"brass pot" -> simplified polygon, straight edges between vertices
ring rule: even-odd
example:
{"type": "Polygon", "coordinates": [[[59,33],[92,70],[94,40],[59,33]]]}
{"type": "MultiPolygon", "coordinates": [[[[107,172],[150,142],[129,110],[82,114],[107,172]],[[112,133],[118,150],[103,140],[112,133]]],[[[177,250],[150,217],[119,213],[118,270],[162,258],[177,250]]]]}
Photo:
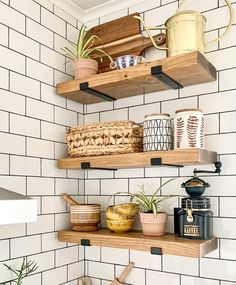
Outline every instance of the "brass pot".
{"type": "Polygon", "coordinates": [[[166,21],[164,27],[152,27],[148,28],[142,18],[138,16],[133,17],[140,20],[144,27],[155,48],[167,51],[167,56],[173,56],[194,51],[198,51],[204,54],[206,45],[212,44],[220,40],[227,34],[231,27],[233,22],[233,11],[232,6],[230,0],[225,0],[229,9],[230,14],[229,23],[227,28],[224,33],[216,39],[209,41],[211,42],[206,43],[204,35],[205,31],[206,22],[206,18],[200,13],[196,11],[180,11],[182,7],[186,0],[182,0],[182,1],[175,15],[174,15],[166,21]],[[166,47],[159,47],[156,43],[154,39],[149,30],[162,30],[166,30],[166,47]]]}

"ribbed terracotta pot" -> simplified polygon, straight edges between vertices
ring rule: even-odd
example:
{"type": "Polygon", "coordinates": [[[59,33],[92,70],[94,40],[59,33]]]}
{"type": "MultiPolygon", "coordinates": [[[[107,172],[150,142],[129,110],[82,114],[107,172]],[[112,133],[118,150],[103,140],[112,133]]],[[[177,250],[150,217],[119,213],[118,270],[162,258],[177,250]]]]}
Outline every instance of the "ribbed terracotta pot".
{"type": "Polygon", "coordinates": [[[87,77],[98,73],[98,63],[96,60],[90,59],[78,59],[74,61],[73,62],[73,70],[75,79],[78,79],[87,77]]]}
{"type": "Polygon", "coordinates": [[[165,230],[168,216],[167,213],[163,212],[159,212],[156,218],[154,218],[153,213],[140,213],[140,218],[142,226],[143,234],[149,236],[161,236],[165,234],[165,230]]]}
{"type": "Polygon", "coordinates": [[[70,220],[72,224],[73,225],[72,230],[77,231],[93,231],[98,229],[98,224],[100,223],[101,209],[101,205],[99,204],[80,204],[78,205],[71,205],[70,209],[70,220]]]}

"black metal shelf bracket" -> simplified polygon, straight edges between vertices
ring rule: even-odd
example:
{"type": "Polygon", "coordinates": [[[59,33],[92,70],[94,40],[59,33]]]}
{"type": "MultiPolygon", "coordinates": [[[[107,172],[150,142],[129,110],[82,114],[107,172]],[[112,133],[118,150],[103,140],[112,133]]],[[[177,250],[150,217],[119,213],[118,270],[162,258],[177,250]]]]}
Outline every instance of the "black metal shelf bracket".
{"type": "Polygon", "coordinates": [[[86,246],[91,246],[90,241],[89,239],[81,239],[81,245],[86,246]]]}
{"type": "Polygon", "coordinates": [[[173,167],[177,167],[181,168],[185,166],[181,165],[175,164],[170,164],[162,163],[162,158],[158,157],[159,158],[151,158],[151,165],[154,166],[166,166],[173,167]]]}
{"type": "Polygon", "coordinates": [[[154,255],[162,255],[162,249],[158,247],[151,247],[150,249],[150,253],[154,255]]]}
{"type": "Polygon", "coordinates": [[[216,174],[221,172],[222,163],[220,161],[216,161],[215,164],[215,169],[214,171],[206,170],[199,170],[195,168],[193,172],[194,174],[201,173],[216,173],[216,174]]]}
{"type": "Polygon", "coordinates": [[[155,77],[171,88],[174,89],[178,89],[183,88],[183,86],[169,76],[163,72],[161,64],[160,66],[155,66],[151,67],[151,75],[155,77]]]}
{"type": "Polygon", "coordinates": [[[115,171],[118,169],[112,168],[107,168],[93,167],[90,166],[90,162],[82,162],[81,165],[81,169],[86,170],[92,169],[93,170],[106,170],[115,171]]]}
{"type": "Polygon", "coordinates": [[[106,101],[113,101],[117,100],[117,99],[103,93],[95,90],[95,89],[90,88],[88,82],[82,82],[84,83],[80,83],[80,90],[85,92],[89,93],[89,94],[102,99],[106,101]]]}

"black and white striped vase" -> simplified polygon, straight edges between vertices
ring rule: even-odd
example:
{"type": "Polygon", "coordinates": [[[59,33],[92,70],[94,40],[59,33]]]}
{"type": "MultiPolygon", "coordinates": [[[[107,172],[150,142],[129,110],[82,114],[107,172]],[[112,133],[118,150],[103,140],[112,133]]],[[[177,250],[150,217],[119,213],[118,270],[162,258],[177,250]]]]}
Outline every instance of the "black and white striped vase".
{"type": "Polygon", "coordinates": [[[174,119],[174,149],[181,149],[200,148],[204,148],[204,119],[202,111],[199,109],[184,109],[180,110],[177,110],[174,119]]]}
{"type": "Polygon", "coordinates": [[[165,113],[153,113],[155,114],[150,114],[145,116],[145,119],[143,125],[143,150],[144,152],[149,151],[159,151],[170,150],[172,147],[172,131],[170,115],[165,113]]]}

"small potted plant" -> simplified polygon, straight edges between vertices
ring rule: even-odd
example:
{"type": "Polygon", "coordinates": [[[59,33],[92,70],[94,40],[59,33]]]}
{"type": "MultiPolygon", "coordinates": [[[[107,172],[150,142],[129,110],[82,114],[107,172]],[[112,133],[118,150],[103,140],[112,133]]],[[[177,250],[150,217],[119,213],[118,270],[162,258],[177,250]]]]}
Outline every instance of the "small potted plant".
{"type": "Polygon", "coordinates": [[[95,35],[87,36],[85,29],[85,25],[82,26],[79,32],[78,38],[76,44],[69,41],[70,47],[66,47],[62,48],[66,55],[73,63],[73,70],[75,79],[82,78],[98,73],[98,62],[94,58],[100,57],[102,61],[102,57],[107,56],[112,62],[112,59],[109,54],[108,54],[100,47],[93,47],[95,40],[97,40],[103,44],[101,39],[95,35]]]}
{"type": "Polygon", "coordinates": [[[165,234],[165,230],[168,216],[166,212],[160,212],[160,205],[163,201],[176,196],[177,195],[168,195],[164,197],[157,197],[157,195],[162,188],[164,186],[174,179],[170,179],[161,186],[150,196],[146,194],[144,189],[144,185],[138,186],[141,190],[137,193],[133,193],[119,192],[115,194],[129,194],[131,202],[135,202],[138,206],[140,214],[140,218],[142,226],[143,234],[150,236],[161,236],[165,234]]]}

